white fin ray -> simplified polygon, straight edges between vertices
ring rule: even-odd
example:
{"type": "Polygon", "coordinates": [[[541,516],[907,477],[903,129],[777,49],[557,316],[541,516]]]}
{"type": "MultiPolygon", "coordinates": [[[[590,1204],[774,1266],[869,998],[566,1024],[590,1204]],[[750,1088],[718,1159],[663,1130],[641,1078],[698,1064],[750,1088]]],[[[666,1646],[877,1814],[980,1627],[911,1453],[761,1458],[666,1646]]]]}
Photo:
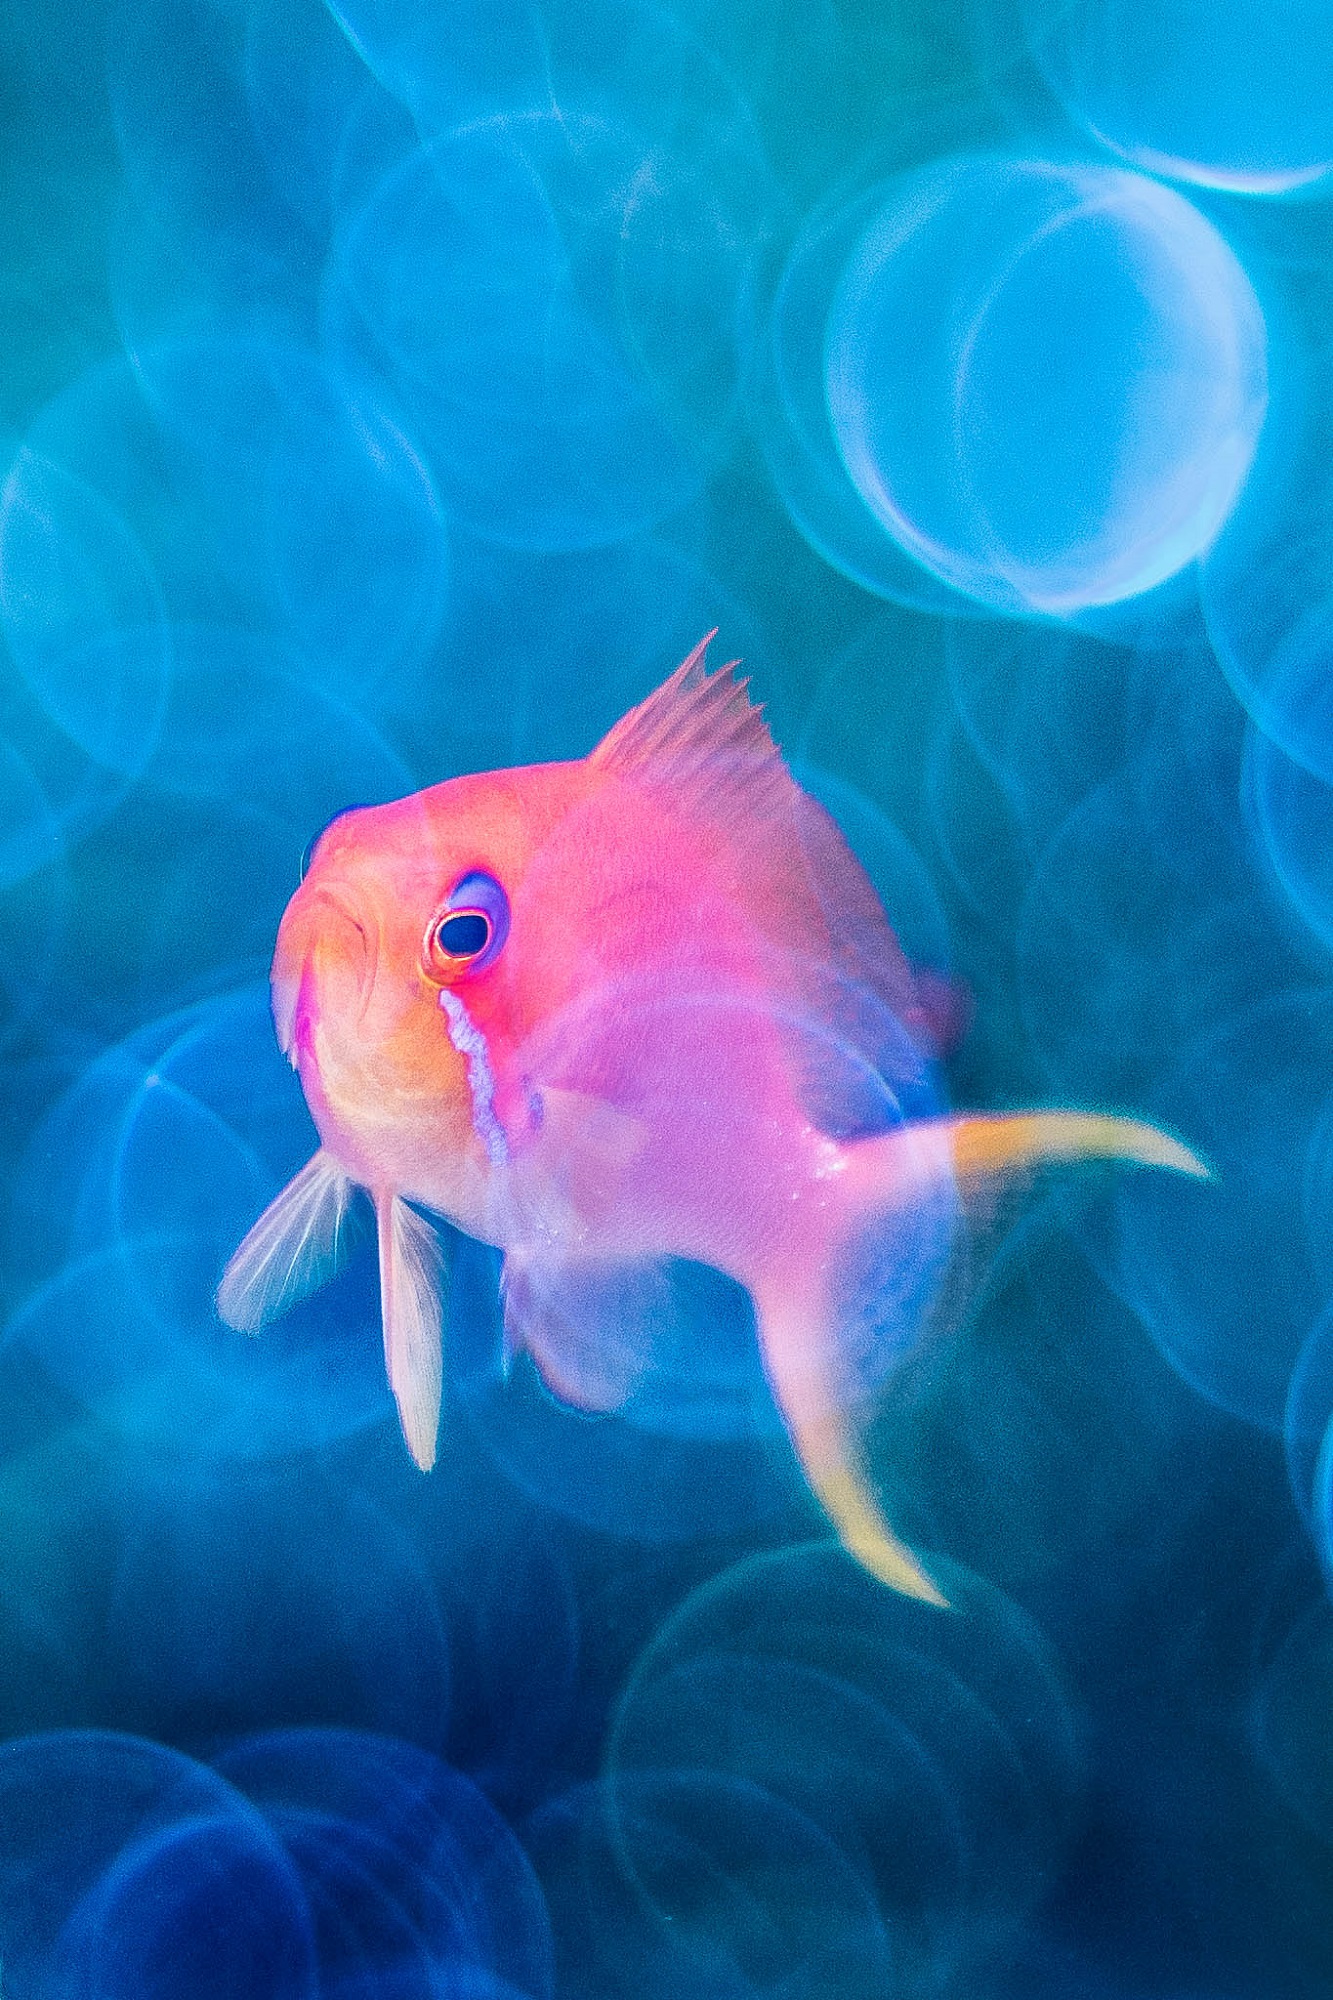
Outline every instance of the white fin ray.
{"type": "Polygon", "coordinates": [[[442,1387],[442,1326],[445,1261],[441,1240],[429,1223],[397,1195],[380,1195],[377,1199],[381,1301],[386,1367],[408,1449],[419,1468],[428,1471],[435,1461],[442,1387]]]}
{"type": "Polygon", "coordinates": [[[330,1279],[342,1263],[347,1245],[346,1219],[355,1185],[321,1148],[268,1206],[230,1259],[215,1296],[220,1319],[238,1330],[254,1333],[330,1279]]]}

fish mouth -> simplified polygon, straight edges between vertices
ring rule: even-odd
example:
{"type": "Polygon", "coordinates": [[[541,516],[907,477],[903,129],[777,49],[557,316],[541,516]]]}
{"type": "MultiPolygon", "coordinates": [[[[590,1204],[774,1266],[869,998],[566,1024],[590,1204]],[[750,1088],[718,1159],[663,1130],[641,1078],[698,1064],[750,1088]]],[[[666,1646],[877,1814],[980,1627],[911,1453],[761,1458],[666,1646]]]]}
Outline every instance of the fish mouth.
{"type": "Polygon", "coordinates": [[[301,1050],[309,1045],[316,1017],[334,1015],[354,1025],[363,1019],[373,987],[377,955],[368,928],[357,911],[333,890],[321,888],[308,897],[294,897],[280,925],[271,973],[271,1005],[278,1045],[293,1067],[298,1067],[301,1050]]]}

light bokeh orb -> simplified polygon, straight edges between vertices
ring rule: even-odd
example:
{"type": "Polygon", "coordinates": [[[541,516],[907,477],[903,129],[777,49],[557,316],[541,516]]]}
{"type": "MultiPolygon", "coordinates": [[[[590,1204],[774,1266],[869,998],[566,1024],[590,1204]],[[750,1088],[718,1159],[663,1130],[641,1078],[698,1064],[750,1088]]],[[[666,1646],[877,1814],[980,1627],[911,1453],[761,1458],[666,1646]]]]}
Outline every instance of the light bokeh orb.
{"type": "Polygon", "coordinates": [[[1333,163],[1333,13],[1322,0],[1233,0],[1223,8],[1201,0],[1021,0],[1029,48],[1045,78],[1069,113],[1098,139],[1137,166],[1200,186],[1257,194],[1279,194],[1317,182],[1333,163]]]}
{"type": "Polygon", "coordinates": [[[1231,511],[1253,457],[1267,402],[1265,320],[1241,264],[1212,225],[1176,192],[1118,168],[977,155],[942,161],[893,182],[842,273],[826,328],[825,382],[830,418],[846,468],[864,503],[903,550],[956,589],[1001,611],[1065,616],[1142,595],[1175,574],[1206,550],[1231,511]]]}

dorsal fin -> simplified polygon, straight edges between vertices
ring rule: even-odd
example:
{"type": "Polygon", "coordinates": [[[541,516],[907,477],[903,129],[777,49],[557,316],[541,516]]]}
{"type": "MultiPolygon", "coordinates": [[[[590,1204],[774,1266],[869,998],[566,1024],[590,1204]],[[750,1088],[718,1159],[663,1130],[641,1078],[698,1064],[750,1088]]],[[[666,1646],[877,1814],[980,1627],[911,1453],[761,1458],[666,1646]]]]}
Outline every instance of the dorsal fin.
{"type": "Polygon", "coordinates": [[[588,763],[602,771],[664,786],[683,805],[699,805],[728,819],[736,808],[751,816],[788,794],[794,784],[759,709],[748,697],[748,680],[735,678],[736,659],[708,674],[703,660],[716,631],[703,638],[677,670],[641,703],[619,720],[591,753],[588,763]]]}

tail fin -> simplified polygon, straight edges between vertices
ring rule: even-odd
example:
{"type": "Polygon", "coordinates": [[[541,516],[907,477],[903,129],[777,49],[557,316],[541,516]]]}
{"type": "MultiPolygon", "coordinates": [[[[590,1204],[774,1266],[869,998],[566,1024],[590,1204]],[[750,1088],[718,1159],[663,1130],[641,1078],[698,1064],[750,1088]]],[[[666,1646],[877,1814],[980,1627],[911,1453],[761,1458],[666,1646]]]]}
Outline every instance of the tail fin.
{"type": "Polygon", "coordinates": [[[872,1574],[902,1593],[945,1608],[945,1596],[885,1522],[850,1424],[847,1372],[841,1349],[838,1267],[856,1236],[877,1220],[892,1228],[892,1216],[932,1200],[968,1199],[1009,1178],[1055,1162],[1097,1158],[1159,1167],[1206,1179],[1208,1168],[1181,1143],[1148,1124],[1100,1114],[1046,1111],[926,1121],[850,1145],[842,1153],[838,1171],[823,1182],[817,1214],[822,1240],[754,1293],[766,1370],[809,1483],[849,1552],[872,1574]]]}
{"type": "Polygon", "coordinates": [[[910,1124],[846,1147],[841,1177],[848,1230],[869,1219],[914,1205],[928,1194],[955,1193],[965,1201],[1048,1165],[1099,1160],[1166,1169],[1200,1179],[1212,1178],[1208,1166],[1178,1140],[1148,1123],[1109,1115],[1054,1110],[942,1118],[910,1124]]]}
{"type": "Polygon", "coordinates": [[[1063,1111],[1040,1111],[942,1119],[923,1126],[906,1128],[870,1145],[885,1145],[914,1133],[932,1139],[940,1152],[939,1172],[950,1173],[964,1195],[1004,1178],[1035,1170],[1045,1164],[1099,1159],[1160,1168],[1207,1180],[1212,1175],[1203,1161],[1180,1142],[1151,1124],[1111,1115],[1063,1111]]]}

